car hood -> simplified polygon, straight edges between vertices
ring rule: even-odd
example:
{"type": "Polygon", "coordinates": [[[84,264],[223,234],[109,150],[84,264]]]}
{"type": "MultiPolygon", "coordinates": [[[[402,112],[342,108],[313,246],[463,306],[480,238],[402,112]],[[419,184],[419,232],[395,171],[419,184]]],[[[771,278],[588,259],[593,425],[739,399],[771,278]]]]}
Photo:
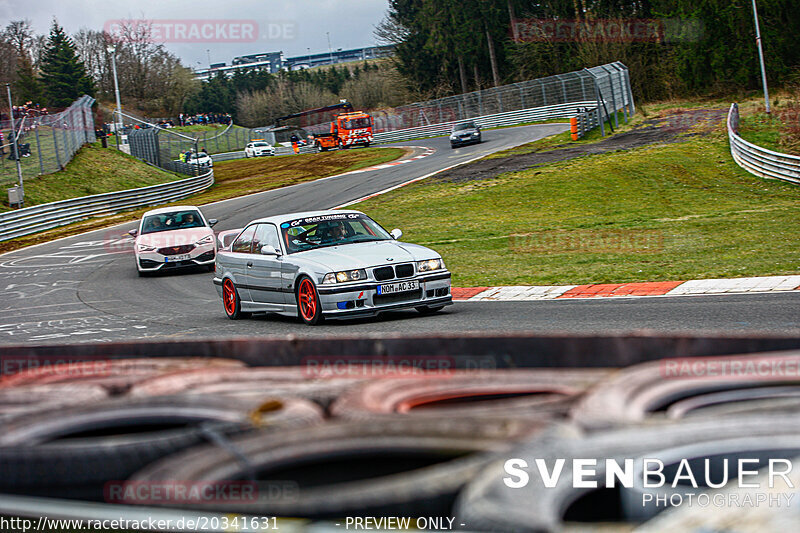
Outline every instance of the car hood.
{"type": "Polygon", "coordinates": [[[439,257],[437,253],[422,246],[394,241],[378,241],[380,242],[361,243],[327,247],[298,253],[292,255],[305,260],[313,261],[333,271],[361,268],[368,268],[388,264],[395,264],[439,257]]]}
{"type": "Polygon", "coordinates": [[[142,244],[159,248],[164,247],[185,245],[194,243],[208,235],[214,235],[213,230],[207,227],[200,227],[196,228],[177,229],[140,235],[136,238],[136,244],[142,244]]]}

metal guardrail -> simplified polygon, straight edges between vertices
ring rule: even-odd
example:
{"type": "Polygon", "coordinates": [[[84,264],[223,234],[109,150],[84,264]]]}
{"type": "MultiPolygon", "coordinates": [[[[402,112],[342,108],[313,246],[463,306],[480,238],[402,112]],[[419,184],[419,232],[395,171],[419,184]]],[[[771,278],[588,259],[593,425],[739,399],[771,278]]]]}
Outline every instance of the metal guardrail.
{"type": "Polygon", "coordinates": [[[760,177],[778,179],[800,184],[800,156],[780,153],[760,147],[743,139],[738,133],[739,127],[739,112],[737,103],[732,103],[727,118],[727,127],[732,157],[737,164],[748,172],[760,177]]]}
{"type": "Polygon", "coordinates": [[[209,188],[214,182],[213,169],[202,175],[168,183],[128,190],[82,197],[39,205],[0,214],[0,241],[6,240],[58,227],[103,214],[110,214],[129,209],[175,201],[209,188]]]}
{"type": "MultiPolygon", "coordinates": [[[[596,107],[597,103],[592,100],[588,100],[527,109],[476,117],[467,119],[482,128],[488,128],[514,125],[559,118],[569,118],[576,115],[579,107],[596,107]]],[[[374,142],[379,143],[395,142],[419,138],[445,135],[449,134],[455,124],[464,120],[446,122],[424,126],[374,134],[374,142]]]]}

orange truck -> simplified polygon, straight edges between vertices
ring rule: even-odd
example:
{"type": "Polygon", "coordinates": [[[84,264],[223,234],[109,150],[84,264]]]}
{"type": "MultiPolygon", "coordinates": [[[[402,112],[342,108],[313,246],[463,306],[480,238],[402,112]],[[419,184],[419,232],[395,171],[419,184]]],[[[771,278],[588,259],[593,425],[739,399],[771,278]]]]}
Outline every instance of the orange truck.
{"type": "Polygon", "coordinates": [[[372,128],[372,119],[369,114],[361,111],[353,111],[352,105],[347,102],[343,102],[339,104],[309,110],[278,118],[277,122],[285,120],[328,111],[342,110],[342,112],[334,116],[330,124],[330,129],[329,133],[316,134],[314,140],[315,146],[320,152],[335,148],[343,149],[358,145],[369,146],[373,139],[372,128]]]}

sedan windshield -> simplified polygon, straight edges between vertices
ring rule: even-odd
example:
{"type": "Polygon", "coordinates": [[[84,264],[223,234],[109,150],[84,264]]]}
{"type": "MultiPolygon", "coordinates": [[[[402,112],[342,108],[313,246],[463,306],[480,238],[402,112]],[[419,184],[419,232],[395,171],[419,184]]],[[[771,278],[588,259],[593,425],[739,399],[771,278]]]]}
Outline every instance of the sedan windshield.
{"type": "Polygon", "coordinates": [[[256,147],[265,147],[270,146],[266,143],[254,143],[253,146],[256,147]]]}
{"type": "Polygon", "coordinates": [[[197,210],[186,210],[150,215],[146,216],[142,224],[142,229],[141,234],[144,234],[181,229],[201,227],[206,226],[197,210]]]}
{"type": "Polygon", "coordinates": [[[387,240],[393,239],[380,225],[365,215],[353,213],[344,213],[303,218],[285,222],[281,224],[282,237],[286,245],[288,253],[292,253],[330,246],[387,240]]]}
{"type": "Polygon", "coordinates": [[[468,123],[457,124],[454,128],[453,131],[462,131],[472,129],[476,129],[476,127],[474,123],[470,122],[468,123]]]}

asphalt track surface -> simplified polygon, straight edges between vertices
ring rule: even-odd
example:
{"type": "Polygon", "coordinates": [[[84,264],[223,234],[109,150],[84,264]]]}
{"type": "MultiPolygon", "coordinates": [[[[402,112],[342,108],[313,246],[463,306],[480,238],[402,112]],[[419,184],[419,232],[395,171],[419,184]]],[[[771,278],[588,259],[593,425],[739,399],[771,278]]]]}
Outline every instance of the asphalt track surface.
{"type": "MultiPolygon", "coordinates": [[[[278,335],[317,336],[394,333],[451,333],[472,331],[605,333],[634,331],[743,333],[758,332],[800,334],[800,293],[770,294],[507,302],[458,302],[436,315],[422,318],[414,311],[389,313],[377,318],[331,322],[311,328],[294,319],[272,315],[257,315],[247,320],[229,321],[211,281],[213,274],[206,272],[177,272],[149,278],[137,277],[130,244],[124,234],[136,224],[130,223],[0,255],[0,344],[38,344],[95,342],[151,338],[166,339],[278,335]]],[[[451,150],[446,137],[397,144],[436,148],[435,154],[408,164],[302,184],[208,205],[202,208],[207,217],[221,220],[214,230],[239,228],[255,218],[287,212],[330,208],[477,157],[566,130],[566,124],[549,124],[485,131],[483,144],[451,150]]]]}

